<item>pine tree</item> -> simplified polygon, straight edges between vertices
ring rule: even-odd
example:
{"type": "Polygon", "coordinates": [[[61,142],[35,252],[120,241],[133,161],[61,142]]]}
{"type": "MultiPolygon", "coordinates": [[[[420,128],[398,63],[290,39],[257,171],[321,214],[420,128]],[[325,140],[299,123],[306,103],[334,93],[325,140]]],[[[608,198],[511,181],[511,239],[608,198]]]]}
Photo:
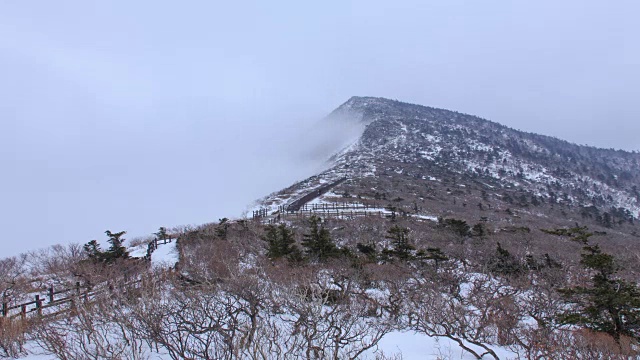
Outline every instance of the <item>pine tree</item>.
{"type": "Polygon", "coordinates": [[[489,260],[488,266],[488,270],[492,273],[496,275],[507,276],[515,276],[519,275],[523,272],[523,268],[519,261],[498,243],[495,255],[489,260]]]}
{"type": "Polygon", "coordinates": [[[108,230],[104,233],[109,237],[108,241],[111,245],[104,255],[107,262],[113,261],[117,259],[128,258],[129,256],[128,252],[123,245],[124,239],[121,238],[127,232],[123,231],[117,233],[113,233],[108,230]]]}
{"type": "Polygon", "coordinates": [[[167,231],[165,227],[160,227],[157,233],[155,233],[155,234],[159,240],[161,240],[166,243],[167,238],[168,240],[168,235],[167,231]]]}
{"type": "Polygon", "coordinates": [[[391,240],[393,249],[389,252],[393,255],[397,257],[402,260],[408,260],[413,258],[412,251],[416,249],[410,244],[408,236],[409,229],[395,225],[388,230],[388,234],[386,238],[391,240]]]}
{"type": "Polygon", "coordinates": [[[439,267],[440,262],[447,261],[450,259],[444,254],[440,248],[434,248],[428,247],[424,255],[426,260],[434,260],[436,269],[436,271],[439,267]]]}
{"type": "Polygon", "coordinates": [[[580,242],[586,245],[589,241],[589,239],[595,234],[590,232],[586,226],[579,226],[577,223],[576,226],[572,228],[562,228],[549,230],[547,229],[541,229],[542,232],[553,235],[565,237],[569,237],[573,241],[580,242]]]}
{"type": "Polygon", "coordinates": [[[471,230],[471,235],[477,237],[484,237],[486,234],[485,228],[484,228],[483,224],[479,223],[476,223],[471,230]]]}
{"type": "Polygon", "coordinates": [[[613,256],[602,252],[598,245],[587,245],[583,249],[581,264],[592,273],[590,286],[578,286],[559,290],[561,294],[569,303],[574,305],[573,309],[558,316],[559,321],[564,324],[580,325],[597,332],[604,332],[614,337],[618,341],[623,334],[640,340],[640,291],[637,285],[614,277],[619,269],[613,256]]]}
{"type": "Polygon", "coordinates": [[[365,244],[361,243],[357,243],[356,245],[356,249],[361,253],[366,256],[366,258],[370,261],[375,261],[378,255],[375,243],[365,244]]]}
{"type": "Polygon", "coordinates": [[[269,258],[274,259],[285,257],[289,258],[290,260],[294,260],[300,256],[299,251],[295,244],[295,240],[293,230],[289,228],[286,224],[281,224],[277,227],[273,225],[267,225],[265,235],[263,239],[268,242],[267,255],[269,258]]]}
{"type": "Polygon", "coordinates": [[[321,223],[321,219],[316,216],[312,216],[308,221],[309,233],[303,235],[302,245],[305,249],[305,252],[308,258],[317,259],[323,261],[332,257],[338,256],[339,252],[331,237],[329,232],[321,223]]]}
{"type": "Polygon", "coordinates": [[[91,241],[84,245],[83,248],[84,251],[90,259],[95,260],[99,260],[103,252],[102,251],[99,244],[98,244],[97,240],[91,240],[91,241]]]}
{"type": "Polygon", "coordinates": [[[229,219],[225,217],[226,218],[219,219],[219,223],[215,230],[217,236],[222,239],[226,240],[228,233],[228,229],[229,225],[228,223],[229,219]]]}
{"type": "Polygon", "coordinates": [[[470,232],[470,228],[466,221],[462,220],[454,219],[445,219],[439,218],[439,225],[442,227],[451,229],[455,233],[463,238],[469,236],[470,232]]]}
{"type": "Polygon", "coordinates": [[[123,245],[124,239],[121,237],[127,232],[123,231],[117,233],[113,233],[108,230],[104,233],[109,237],[108,241],[110,246],[106,251],[102,251],[97,241],[98,240],[92,240],[83,246],[83,249],[89,258],[90,259],[97,262],[102,262],[111,263],[119,259],[125,259],[129,257],[129,254],[127,250],[123,245]]]}

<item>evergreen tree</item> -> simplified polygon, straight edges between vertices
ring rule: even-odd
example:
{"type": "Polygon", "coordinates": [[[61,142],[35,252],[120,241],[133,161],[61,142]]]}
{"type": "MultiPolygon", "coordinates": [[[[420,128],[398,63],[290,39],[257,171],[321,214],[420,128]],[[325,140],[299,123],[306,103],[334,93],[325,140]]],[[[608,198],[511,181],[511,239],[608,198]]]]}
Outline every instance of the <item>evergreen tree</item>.
{"type": "Polygon", "coordinates": [[[155,233],[155,234],[159,240],[161,240],[165,243],[168,238],[169,237],[167,231],[165,227],[160,227],[157,233],[155,233]]]}
{"type": "Polygon", "coordinates": [[[215,230],[216,236],[224,240],[226,240],[228,233],[228,229],[229,225],[228,223],[229,219],[225,217],[226,218],[219,219],[219,223],[215,230]]]}
{"type": "Polygon", "coordinates": [[[471,230],[471,235],[477,237],[483,237],[486,235],[486,231],[484,225],[480,223],[476,223],[471,230]]]}
{"type": "Polygon", "coordinates": [[[95,260],[99,260],[102,253],[103,253],[97,241],[98,240],[91,240],[91,241],[84,245],[83,248],[84,251],[90,259],[95,260]]]}
{"type": "Polygon", "coordinates": [[[424,255],[424,258],[428,260],[434,260],[436,269],[440,268],[439,267],[440,262],[447,261],[450,259],[442,252],[440,248],[434,248],[428,247],[424,255]]]}
{"type": "Polygon", "coordinates": [[[547,229],[541,229],[541,231],[548,234],[560,236],[565,237],[569,237],[573,241],[580,242],[586,245],[589,241],[589,238],[595,234],[590,232],[586,226],[579,226],[577,223],[576,226],[572,228],[562,228],[549,230],[547,229]]]}
{"type": "Polygon", "coordinates": [[[469,225],[464,220],[452,219],[445,219],[439,218],[439,226],[450,229],[455,233],[464,238],[464,237],[469,236],[471,227],[470,229],[469,225]]]}
{"type": "Polygon", "coordinates": [[[273,225],[267,225],[265,235],[263,239],[268,242],[267,255],[269,258],[274,259],[286,257],[292,260],[299,257],[299,251],[295,244],[295,240],[293,230],[287,227],[286,224],[281,224],[277,227],[273,225]]]}
{"type": "Polygon", "coordinates": [[[492,273],[496,275],[505,276],[515,276],[519,275],[523,272],[523,268],[519,261],[505,249],[501,245],[498,241],[496,252],[494,256],[490,258],[488,265],[488,270],[492,273]]]}
{"type": "Polygon", "coordinates": [[[391,240],[393,249],[389,252],[393,255],[397,257],[402,260],[408,260],[413,258],[412,251],[416,249],[410,244],[408,236],[409,229],[395,225],[388,230],[388,234],[386,238],[391,240]]]}
{"type": "Polygon", "coordinates": [[[525,256],[525,267],[529,270],[537,271],[542,269],[542,265],[535,259],[533,255],[529,254],[525,256]]]}
{"type": "Polygon", "coordinates": [[[376,247],[374,243],[369,244],[357,243],[356,246],[357,250],[363,254],[371,261],[372,261],[376,260],[378,253],[377,255],[376,247]]]}
{"type": "Polygon", "coordinates": [[[558,269],[562,268],[562,265],[551,257],[547,252],[541,257],[540,261],[530,254],[526,255],[525,259],[524,268],[528,270],[537,271],[544,269],[558,269]]]}
{"type": "Polygon", "coordinates": [[[123,231],[117,233],[113,233],[108,230],[104,233],[109,237],[108,241],[111,245],[105,254],[105,259],[108,263],[116,259],[127,258],[129,257],[128,251],[126,249],[123,245],[124,239],[121,238],[127,232],[123,231]]]}
{"type": "Polygon", "coordinates": [[[129,257],[129,254],[127,250],[123,245],[124,239],[121,237],[127,232],[123,231],[117,233],[113,233],[108,230],[104,233],[109,237],[108,241],[110,246],[106,251],[102,251],[97,241],[98,240],[92,240],[83,246],[83,249],[89,258],[90,259],[97,262],[102,262],[111,263],[119,259],[125,259],[129,257]]]}
{"type": "Polygon", "coordinates": [[[265,228],[265,235],[261,238],[267,242],[267,257],[272,259],[280,257],[281,255],[279,243],[279,236],[277,227],[273,225],[267,225],[265,228]]]}
{"type": "Polygon", "coordinates": [[[308,258],[316,259],[323,261],[332,257],[338,256],[339,252],[331,237],[329,231],[321,224],[321,220],[318,216],[313,216],[308,219],[309,233],[303,235],[302,245],[305,249],[305,252],[308,258]]]}
{"type": "Polygon", "coordinates": [[[614,277],[619,268],[613,256],[602,252],[598,245],[587,245],[583,249],[581,264],[592,273],[590,286],[578,286],[559,290],[561,294],[569,303],[574,305],[572,310],[560,314],[558,318],[561,323],[583,326],[594,331],[608,333],[618,341],[623,334],[640,340],[640,291],[637,285],[614,277]]]}

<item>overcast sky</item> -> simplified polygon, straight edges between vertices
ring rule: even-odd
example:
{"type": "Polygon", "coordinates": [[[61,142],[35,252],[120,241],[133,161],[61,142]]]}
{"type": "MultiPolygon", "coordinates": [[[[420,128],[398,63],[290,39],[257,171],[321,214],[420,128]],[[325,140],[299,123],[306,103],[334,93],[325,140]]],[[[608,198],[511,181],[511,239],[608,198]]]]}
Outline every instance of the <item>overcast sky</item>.
{"type": "Polygon", "coordinates": [[[295,140],[316,121],[353,95],[379,96],[470,113],[523,130],[556,136],[578,143],[640,151],[640,21],[640,3],[635,0],[610,2],[578,0],[548,1],[274,1],[89,1],[39,1],[7,0],[0,2],[0,193],[1,257],[56,243],[85,242],[94,238],[102,239],[104,230],[128,230],[131,236],[149,234],[161,226],[202,223],[239,215],[251,201],[316,172],[319,164],[304,157],[309,151],[308,141],[295,140]]]}

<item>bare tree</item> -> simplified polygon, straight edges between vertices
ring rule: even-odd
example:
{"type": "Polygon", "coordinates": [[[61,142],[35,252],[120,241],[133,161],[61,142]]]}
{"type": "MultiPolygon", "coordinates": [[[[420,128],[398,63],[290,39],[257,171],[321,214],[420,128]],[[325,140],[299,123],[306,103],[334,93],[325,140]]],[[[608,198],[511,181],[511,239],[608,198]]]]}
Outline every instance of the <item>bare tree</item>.
{"type": "Polygon", "coordinates": [[[0,318],[0,358],[16,358],[26,353],[24,346],[26,342],[26,337],[25,335],[29,328],[29,322],[21,319],[0,318]]]}
{"type": "Polygon", "coordinates": [[[17,301],[22,300],[22,296],[26,291],[29,281],[26,275],[26,255],[19,255],[21,256],[0,259],[0,290],[2,303],[8,303],[12,301],[17,301]]]}
{"type": "Polygon", "coordinates": [[[125,326],[113,315],[119,312],[112,312],[118,305],[114,299],[104,296],[84,304],[77,303],[72,311],[52,319],[41,318],[30,334],[31,339],[41,347],[45,353],[62,360],[78,359],[82,360],[115,359],[126,359],[139,360],[148,359],[147,350],[142,340],[135,336],[131,329],[125,326]]]}
{"type": "MultiPolygon", "coordinates": [[[[512,290],[507,287],[494,282],[489,277],[478,277],[465,282],[461,292],[451,292],[449,285],[444,286],[436,279],[418,279],[407,302],[405,312],[408,316],[406,327],[431,337],[445,337],[454,341],[464,350],[478,359],[488,355],[498,360],[497,355],[490,345],[497,342],[497,327],[495,321],[495,313],[506,311],[500,307],[509,297],[513,295],[512,290]],[[474,349],[474,347],[481,349],[481,351],[474,349]]],[[[508,326],[512,326],[512,322],[518,319],[509,320],[508,326]]],[[[499,326],[504,326],[505,322],[501,322],[499,326]]]]}

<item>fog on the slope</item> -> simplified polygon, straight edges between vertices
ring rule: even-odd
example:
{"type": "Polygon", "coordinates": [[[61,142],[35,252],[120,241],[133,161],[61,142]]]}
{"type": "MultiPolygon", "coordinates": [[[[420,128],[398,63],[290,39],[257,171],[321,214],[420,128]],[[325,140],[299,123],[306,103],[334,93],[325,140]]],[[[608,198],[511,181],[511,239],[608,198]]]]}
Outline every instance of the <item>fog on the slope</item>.
{"type": "Polygon", "coordinates": [[[214,107],[191,103],[178,106],[162,106],[152,114],[128,114],[115,111],[108,114],[99,114],[90,110],[58,114],[52,109],[48,121],[66,121],[63,117],[79,118],[90,117],[96,124],[72,130],[61,131],[27,120],[13,124],[11,146],[2,145],[4,174],[0,193],[4,204],[0,220],[4,239],[1,255],[5,256],[56,243],[85,242],[94,238],[104,240],[103,230],[128,231],[130,237],[148,235],[160,227],[211,222],[223,217],[240,218],[252,201],[320,171],[326,164],[327,156],[353,137],[353,126],[345,122],[344,129],[335,123],[329,132],[318,120],[286,113],[268,114],[219,105],[214,107]],[[136,116],[148,116],[142,125],[136,116]],[[108,119],[119,119],[115,124],[108,119]]]}

